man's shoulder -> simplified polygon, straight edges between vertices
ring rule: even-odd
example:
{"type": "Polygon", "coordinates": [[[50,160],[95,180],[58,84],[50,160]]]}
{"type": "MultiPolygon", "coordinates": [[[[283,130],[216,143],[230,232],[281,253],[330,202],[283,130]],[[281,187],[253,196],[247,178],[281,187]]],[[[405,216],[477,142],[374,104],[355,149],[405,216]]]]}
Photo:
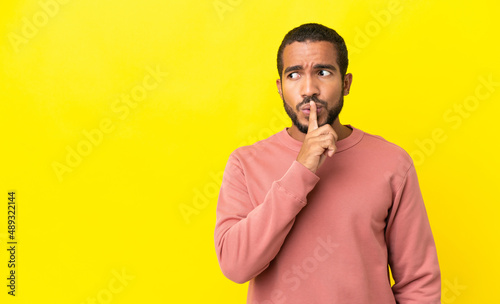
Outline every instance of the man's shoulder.
{"type": "Polygon", "coordinates": [[[363,138],[361,142],[363,146],[363,149],[367,149],[368,153],[373,153],[378,159],[388,161],[392,160],[405,163],[410,166],[413,162],[409,154],[400,146],[392,142],[387,140],[382,136],[369,133],[363,131],[363,138]]]}
{"type": "Polygon", "coordinates": [[[373,145],[385,150],[390,151],[394,151],[394,153],[400,153],[407,154],[405,150],[401,147],[395,143],[390,141],[379,135],[377,135],[369,133],[363,131],[364,135],[364,136],[363,140],[367,141],[368,144],[373,145]]]}

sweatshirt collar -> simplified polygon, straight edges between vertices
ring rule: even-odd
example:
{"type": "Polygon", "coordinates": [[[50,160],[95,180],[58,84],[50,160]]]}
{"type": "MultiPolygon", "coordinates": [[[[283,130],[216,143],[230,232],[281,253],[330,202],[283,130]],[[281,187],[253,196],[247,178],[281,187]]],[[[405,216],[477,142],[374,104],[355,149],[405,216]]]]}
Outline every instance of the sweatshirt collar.
{"type": "MultiPolygon", "coordinates": [[[[341,152],[350,148],[357,144],[362,138],[365,133],[359,129],[355,128],[350,125],[346,125],[353,130],[349,136],[343,139],[336,142],[337,151],[335,152],[337,153],[341,152]]],[[[289,135],[286,128],[285,128],[277,134],[280,141],[289,148],[293,150],[299,152],[302,145],[302,142],[295,139],[289,135]]]]}

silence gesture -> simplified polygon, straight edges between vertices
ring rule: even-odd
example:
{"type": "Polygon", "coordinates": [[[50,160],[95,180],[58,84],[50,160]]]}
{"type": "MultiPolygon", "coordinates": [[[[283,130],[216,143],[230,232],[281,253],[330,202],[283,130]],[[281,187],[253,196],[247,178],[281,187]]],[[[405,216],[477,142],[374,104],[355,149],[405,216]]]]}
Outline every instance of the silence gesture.
{"type": "Polygon", "coordinates": [[[333,156],[336,150],[335,142],[337,141],[338,136],[331,126],[327,124],[320,127],[318,127],[317,114],[317,110],[315,102],[311,100],[310,103],[310,110],[308,127],[308,131],[303,142],[303,143],[296,160],[302,164],[311,171],[315,173],[324,161],[327,155],[330,157],[333,156]]]}

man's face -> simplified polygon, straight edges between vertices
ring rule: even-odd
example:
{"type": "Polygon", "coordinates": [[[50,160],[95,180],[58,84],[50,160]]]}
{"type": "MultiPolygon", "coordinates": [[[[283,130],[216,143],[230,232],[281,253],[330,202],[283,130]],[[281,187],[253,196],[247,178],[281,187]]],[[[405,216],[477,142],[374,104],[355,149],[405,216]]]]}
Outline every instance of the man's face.
{"type": "Polygon", "coordinates": [[[332,43],[325,41],[308,42],[295,42],[285,47],[283,54],[283,72],[281,79],[277,80],[278,89],[283,100],[286,112],[290,117],[295,127],[302,133],[307,133],[309,116],[309,101],[312,100],[316,103],[317,109],[317,113],[318,125],[331,124],[337,119],[343,105],[343,96],[348,94],[352,78],[352,74],[347,74],[343,81],[337,61],[337,53],[336,49],[332,43]]]}

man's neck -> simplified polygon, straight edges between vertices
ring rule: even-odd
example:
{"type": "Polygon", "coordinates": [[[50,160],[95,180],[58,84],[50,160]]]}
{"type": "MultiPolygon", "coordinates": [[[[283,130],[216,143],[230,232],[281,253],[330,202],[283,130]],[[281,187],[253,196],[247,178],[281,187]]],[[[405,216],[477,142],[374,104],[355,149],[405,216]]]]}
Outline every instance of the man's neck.
{"type": "MultiPolygon", "coordinates": [[[[341,140],[348,137],[352,132],[352,129],[346,126],[341,124],[338,118],[337,118],[332,125],[332,127],[338,136],[338,140],[341,140]]],[[[306,134],[300,132],[298,128],[294,125],[291,126],[291,127],[287,129],[288,134],[293,138],[301,142],[303,142],[305,138],[306,134]]]]}

